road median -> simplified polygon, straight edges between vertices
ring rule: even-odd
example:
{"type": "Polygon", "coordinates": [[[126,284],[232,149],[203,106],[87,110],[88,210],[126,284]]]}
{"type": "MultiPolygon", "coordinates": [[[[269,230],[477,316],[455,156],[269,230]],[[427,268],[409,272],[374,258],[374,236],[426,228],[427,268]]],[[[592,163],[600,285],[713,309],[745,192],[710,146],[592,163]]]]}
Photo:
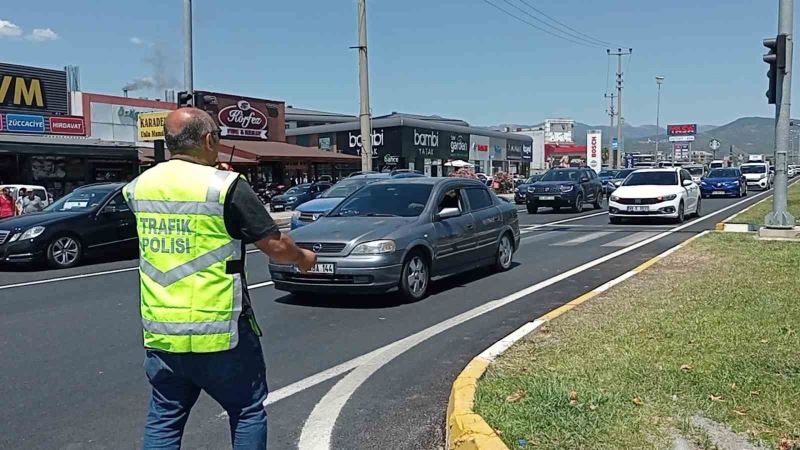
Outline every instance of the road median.
{"type": "MultiPolygon", "coordinates": [[[[716,227],[717,231],[734,232],[752,232],[756,231],[764,225],[764,219],[767,214],[772,211],[772,195],[768,195],[763,199],[755,203],[749,207],[717,224],[716,227]]],[[[800,182],[796,181],[792,181],[788,188],[788,210],[796,219],[796,225],[800,225],[800,182]]]]}
{"type": "Polygon", "coordinates": [[[488,431],[492,444],[516,448],[668,448],[680,439],[695,448],[714,448],[721,430],[728,430],[740,449],[750,442],[784,450],[800,447],[800,368],[797,350],[800,346],[800,285],[795,274],[800,262],[800,243],[757,241],[749,235],[712,233],[656,262],[649,262],[639,268],[647,271],[611,289],[601,289],[590,302],[561,307],[565,310],[576,308],[571,314],[546,316],[536,332],[525,337],[489,365],[466,378],[462,396],[475,392],[473,397],[451,405],[448,411],[449,447],[463,449],[507,448],[482,446],[454,426],[455,406],[467,407],[483,424],[467,423],[478,431],[488,431]]]}

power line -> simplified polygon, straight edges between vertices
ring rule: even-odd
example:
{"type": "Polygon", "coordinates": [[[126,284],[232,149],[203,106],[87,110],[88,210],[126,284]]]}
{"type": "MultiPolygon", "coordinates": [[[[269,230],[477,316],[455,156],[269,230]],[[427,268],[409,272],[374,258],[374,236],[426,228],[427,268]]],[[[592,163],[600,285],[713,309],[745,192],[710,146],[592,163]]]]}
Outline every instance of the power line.
{"type": "Polygon", "coordinates": [[[559,21],[553,17],[540,10],[529,3],[525,0],[519,0],[519,1],[538,13],[547,18],[569,30],[582,36],[605,46],[615,46],[610,43],[593,37],[577,30],[564,23],[559,21]]]}
{"type": "Polygon", "coordinates": [[[502,0],[507,4],[518,10],[527,16],[537,21],[554,30],[558,33],[565,35],[570,38],[579,40],[593,46],[602,47],[605,46],[586,39],[580,36],[570,33],[564,31],[554,26],[547,22],[532,14],[508,0],[502,0]]]}
{"type": "Polygon", "coordinates": [[[521,22],[525,23],[531,27],[550,35],[576,44],[592,48],[596,48],[601,47],[593,44],[589,44],[585,42],[575,40],[562,36],[553,33],[548,30],[538,26],[525,19],[518,16],[510,12],[495,4],[488,0],[482,0],[486,3],[497,9],[521,22]]]}

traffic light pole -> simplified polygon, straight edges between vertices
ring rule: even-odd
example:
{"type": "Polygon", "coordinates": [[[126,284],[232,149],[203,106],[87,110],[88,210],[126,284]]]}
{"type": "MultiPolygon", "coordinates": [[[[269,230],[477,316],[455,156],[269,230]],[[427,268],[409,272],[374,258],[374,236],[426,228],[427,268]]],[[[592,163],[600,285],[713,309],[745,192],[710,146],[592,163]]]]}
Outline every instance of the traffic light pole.
{"type": "MultiPolygon", "coordinates": [[[[775,158],[775,173],[773,203],[773,211],[765,217],[766,228],[773,229],[792,229],[795,224],[795,218],[787,211],[787,187],[788,183],[787,170],[787,154],[789,146],[789,138],[791,91],[793,40],[794,0],[779,0],[779,10],[778,43],[782,40],[781,35],[785,35],[785,53],[777,56],[776,107],[775,141],[776,145],[775,158]],[[786,66],[781,68],[782,63],[786,66]]],[[[781,45],[777,45],[779,54],[781,45]]]]}
{"type": "Polygon", "coordinates": [[[193,64],[192,29],[192,0],[183,0],[183,21],[184,43],[184,90],[189,93],[193,93],[193,64]]]}

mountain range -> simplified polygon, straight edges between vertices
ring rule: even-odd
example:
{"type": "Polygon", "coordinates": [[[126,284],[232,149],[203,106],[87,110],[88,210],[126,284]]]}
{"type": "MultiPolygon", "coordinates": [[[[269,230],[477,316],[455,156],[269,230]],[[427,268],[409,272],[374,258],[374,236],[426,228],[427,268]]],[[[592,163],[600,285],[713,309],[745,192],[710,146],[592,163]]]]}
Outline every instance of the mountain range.
{"type": "MultiPolygon", "coordinates": [[[[735,154],[770,154],[774,152],[774,119],[762,117],[742,117],[722,126],[708,125],[698,125],[698,133],[693,144],[693,150],[711,151],[708,146],[709,142],[713,139],[720,141],[721,146],[718,151],[719,155],[727,154],[732,146],[735,154]]],[[[653,125],[646,125],[636,126],[625,124],[624,128],[625,152],[637,152],[652,153],[655,149],[656,137],[660,139],[659,149],[666,152],[671,146],[667,139],[665,127],[657,127],[653,125]]],[[[586,145],[586,131],[591,130],[601,130],[603,146],[610,147],[611,138],[616,136],[616,128],[612,128],[607,125],[591,125],[576,121],[573,134],[577,145],[586,145]]],[[[493,129],[514,128],[533,128],[543,126],[543,122],[535,125],[503,124],[491,127],[493,129]]]]}

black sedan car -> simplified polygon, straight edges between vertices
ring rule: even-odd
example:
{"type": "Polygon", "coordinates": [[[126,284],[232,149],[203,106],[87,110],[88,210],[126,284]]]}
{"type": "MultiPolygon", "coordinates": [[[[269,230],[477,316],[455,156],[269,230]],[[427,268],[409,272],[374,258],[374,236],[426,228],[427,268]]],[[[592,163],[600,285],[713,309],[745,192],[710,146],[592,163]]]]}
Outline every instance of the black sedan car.
{"type": "Polygon", "coordinates": [[[513,254],[519,248],[520,237],[517,210],[512,204],[502,201],[479,181],[462,178],[420,178],[390,179],[369,184],[356,191],[336,206],[331,212],[309,225],[293,230],[289,234],[300,246],[318,253],[317,265],[307,273],[301,273],[293,266],[271,261],[269,267],[276,289],[299,294],[307,293],[378,294],[397,289],[409,300],[418,300],[426,296],[432,278],[461,272],[488,265],[499,271],[511,269],[513,254]]]}
{"type": "Polygon", "coordinates": [[[121,253],[137,249],[137,235],[134,217],[122,195],[123,183],[106,183],[81,187],[51,205],[42,212],[29,214],[0,220],[0,262],[11,263],[24,263],[44,261],[53,268],[67,268],[76,265],[87,255],[110,252],[121,253]]]}
{"type": "Polygon", "coordinates": [[[525,204],[528,190],[532,184],[541,179],[543,175],[533,175],[518,185],[514,189],[514,200],[516,204],[525,204]]]}
{"type": "Polygon", "coordinates": [[[596,172],[592,168],[583,167],[579,168],[555,168],[550,170],[538,181],[529,188],[527,194],[527,211],[532,214],[537,213],[540,207],[552,207],[554,211],[558,211],[561,207],[570,207],[573,212],[582,212],[585,203],[592,203],[594,207],[598,209],[602,207],[603,191],[603,186],[596,172]]]}
{"type": "Polygon", "coordinates": [[[325,191],[331,187],[333,183],[327,182],[319,182],[315,183],[310,183],[300,184],[289,189],[283,194],[272,197],[270,204],[271,210],[274,212],[292,210],[304,203],[317,198],[325,191]]]}

